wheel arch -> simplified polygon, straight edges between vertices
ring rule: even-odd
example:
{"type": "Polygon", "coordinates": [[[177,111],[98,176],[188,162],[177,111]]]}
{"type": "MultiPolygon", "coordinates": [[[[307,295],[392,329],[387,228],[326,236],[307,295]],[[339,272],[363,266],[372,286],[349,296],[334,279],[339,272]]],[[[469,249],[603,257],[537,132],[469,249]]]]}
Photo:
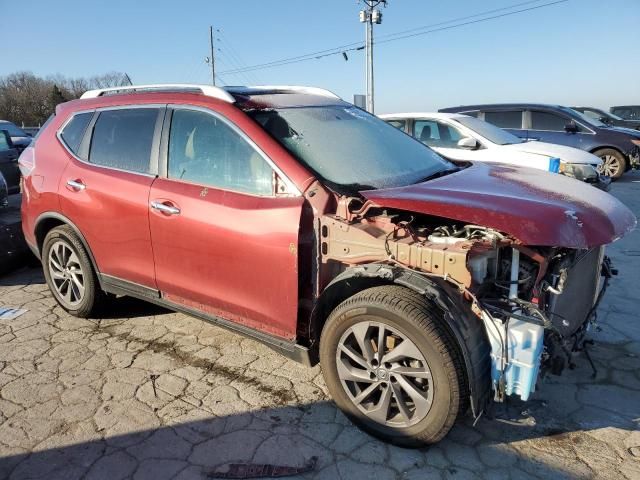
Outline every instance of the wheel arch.
{"type": "Polygon", "coordinates": [[[34,232],[37,245],[36,245],[38,257],[41,257],[44,240],[49,231],[59,226],[66,225],[72,228],[72,229],[79,239],[85,249],[100,283],[101,283],[98,267],[93,254],[86,239],[78,227],[68,218],[63,215],[56,212],[45,212],[36,219],[34,232]]]}
{"type": "Polygon", "coordinates": [[[484,327],[458,292],[446,282],[429,278],[402,268],[377,264],[371,264],[348,268],[332,280],[319,297],[313,310],[309,334],[313,362],[317,361],[320,334],[328,315],[343,301],[361,291],[376,286],[396,284],[414,291],[434,302],[445,315],[444,325],[452,336],[464,361],[466,378],[470,394],[469,402],[474,418],[480,415],[491,398],[491,377],[490,346],[484,327]]]}
{"type": "Polygon", "coordinates": [[[609,149],[613,150],[619,153],[623,157],[625,164],[625,172],[631,169],[631,164],[629,160],[629,156],[623,152],[620,148],[612,145],[600,145],[594,148],[589,151],[589,153],[596,154],[597,151],[609,149]]]}

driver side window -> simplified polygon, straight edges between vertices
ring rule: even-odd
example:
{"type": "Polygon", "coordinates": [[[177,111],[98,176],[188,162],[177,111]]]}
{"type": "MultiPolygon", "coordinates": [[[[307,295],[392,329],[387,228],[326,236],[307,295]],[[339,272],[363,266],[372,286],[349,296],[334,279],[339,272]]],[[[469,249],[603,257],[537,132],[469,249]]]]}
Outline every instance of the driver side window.
{"type": "Polygon", "coordinates": [[[459,148],[457,143],[463,136],[461,132],[454,127],[445,123],[432,120],[417,120],[414,125],[414,136],[422,142],[431,147],[450,148],[459,148]]]}
{"type": "Polygon", "coordinates": [[[199,185],[257,195],[270,196],[274,193],[273,181],[274,177],[272,168],[256,150],[232,128],[218,117],[206,112],[186,109],[177,109],[173,112],[169,137],[168,160],[168,178],[191,182],[199,185]]]}

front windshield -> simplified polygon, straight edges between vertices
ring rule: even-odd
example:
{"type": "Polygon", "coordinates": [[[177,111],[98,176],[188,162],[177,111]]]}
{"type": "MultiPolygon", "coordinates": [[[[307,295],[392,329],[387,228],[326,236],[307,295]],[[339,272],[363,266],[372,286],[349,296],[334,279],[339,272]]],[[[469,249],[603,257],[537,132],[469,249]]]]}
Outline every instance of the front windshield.
{"type": "Polygon", "coordinates": [[[9,135],[12,137],[27,137],[28,135],[18,127],[12,123],[8,122],[0,122],[0,130],[4,130],[8,131],[9,135]]]}
{"type": "Polygon", "coordinates": [[[590,118],[590,117],[576,110],[569,108],[563,107],[559,107],[564,111],[569,114],[577,116],[582,121],[588,124],[593,126],[602,128],[607,126],[606,124],[594,118],[590,118]]]}
{"type": "Polygon", "coordinates": [[[338,190],[361,190],[394,187],[415,183],[455,167],[428,147],[380,119],[354,106],[345,105],[334,105],[290,107],[251,110],[246,112],[292,154],[328,183],[338,190]]]}
{"type": "Polygon", "coordinates": [[[522,143],[525,141],[524,140],[494,125],[474,117],[466,116],[455,117],[455,120],[464,126],[477,133],[491,142],[500,145],[506,145],[522,143]]]}

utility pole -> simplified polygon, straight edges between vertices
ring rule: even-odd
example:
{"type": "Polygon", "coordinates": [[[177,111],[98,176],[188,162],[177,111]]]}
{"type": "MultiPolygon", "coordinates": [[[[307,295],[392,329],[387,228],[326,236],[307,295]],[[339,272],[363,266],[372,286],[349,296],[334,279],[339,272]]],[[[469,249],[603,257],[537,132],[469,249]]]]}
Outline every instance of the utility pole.
{"type": "Polygon", "coordinates": [[[215,85],[215,65],[214,42],[214,33],[213,26],[210,26],[210,56],[205,58],[205,62],[211,65],[211,77],[212,85],[216,86],[215,85]]]}
{"type": "Polygon", "coordinates": [[[381,4],[386,7],[387,0],[361,0],[367,7],[359,12],[360,23],[366,23],[366,38],[365,47],[366,65],[365,72],[366,94],[366,108],[370,113],[374,114],[374,78],[373,55],[373,24],[382,24],[382,12],[375,8],[381,4]]]}

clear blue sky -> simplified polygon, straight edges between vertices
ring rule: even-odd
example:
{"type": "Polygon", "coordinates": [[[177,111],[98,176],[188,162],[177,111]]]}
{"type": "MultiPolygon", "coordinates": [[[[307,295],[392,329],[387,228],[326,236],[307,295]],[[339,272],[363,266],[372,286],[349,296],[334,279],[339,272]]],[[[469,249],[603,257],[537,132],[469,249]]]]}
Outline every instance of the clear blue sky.
{"type": "MultiPolygon", "coordinates": [[[[302,1],[298,0],[178,0],[89,0],[30,1],[0,0],[0,37],[4,55],[0,67],[0,76],[23,69],[42,75],[88,76],[115,70],[127,72],[135,83],[174,82],[209,82],[209,71],[203,60],[208,53],[208,24],[222,30],[218,68],[221,73],[235,66],[229,56],[249,66],[363,40],[365,28],[359,22],[357,0],[302,1]]],[[[613,104],[640,103],[640,0],[574,0],[547,8],[378,46],[376,52],[376,112],[427,110],[470,102],[530,101],[609,106],[613,104]]],[[[364,53],[352,52],[347,63],[340,55],[251,73],[247,75],[221,75],[228,84],[305,84],[327,87],[347,99],[364,90],[364,53]]],[[[444,21],[518,3],[523,0],[390,0],[382,25],[375,27],[377,36],[444,21]]]]}

